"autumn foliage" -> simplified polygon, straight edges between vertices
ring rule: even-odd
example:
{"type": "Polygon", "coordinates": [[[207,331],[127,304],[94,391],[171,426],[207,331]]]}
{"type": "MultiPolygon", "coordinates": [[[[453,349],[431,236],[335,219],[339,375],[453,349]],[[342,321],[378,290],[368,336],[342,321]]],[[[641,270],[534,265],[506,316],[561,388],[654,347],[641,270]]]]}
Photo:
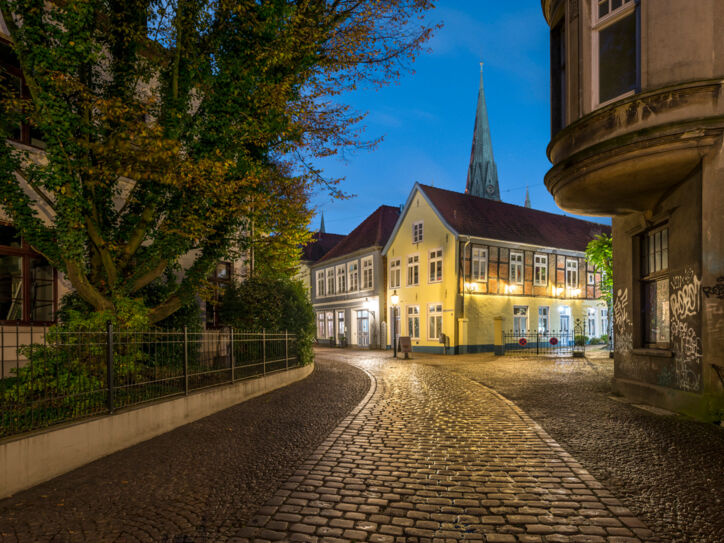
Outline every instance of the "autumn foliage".
{"type": "Polygon", "coordinates": [[[173,272],[182,278],[161,302],[145,302],[150,321],[157,322],[183,306],[202,288],[215,262],[259,242],[276,248],[268,252],[292,258],[296,247],[304,241],[310,214],[307,204],[310,193],[320,186],[340,197],[339,181],[326,179],[312,166],[315,158],[334,154],[345,148],[371,147],[375,142],[362,139],[359,115],[341,102],[341,94],[360,85],[383,85],[399,76],[421,50],[433,29],[422,19],[433,0],[294,1],[290,0],[153,0],[66,0],[54,3],[37,0],[0,0],[0,11],[13,41],[9,46],[24,77],[29,97],[20,96],[3,78],[2,114],[42,134],[43,152],[9,142],[0,145],[0,206],[31,244],[68,277],[79,295],[96,309],[113,311],[123,299],[144,299],[144,288],[173,272]]]}

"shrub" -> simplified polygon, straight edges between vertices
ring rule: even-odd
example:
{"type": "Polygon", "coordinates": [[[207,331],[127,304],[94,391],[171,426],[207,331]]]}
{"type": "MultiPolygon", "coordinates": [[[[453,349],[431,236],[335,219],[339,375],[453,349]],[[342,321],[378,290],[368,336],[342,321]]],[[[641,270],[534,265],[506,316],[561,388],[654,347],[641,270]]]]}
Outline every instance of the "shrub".
{"type": "Polygon", "coordinates": [[[275,331],[287,331],[296,335],[298,355],[301,364],[310,364],[313,360],[313,344],[315,333],[315,314],[301,282],[288,279],[275,279],[253,278],[238,284],[234,283],[227,288],[219,305],[219,317],[224,324],[239,330],[254,331],[264,330],[275,331]]]}
{"type": "Polygon", "coordinates": [[[575,336],[574,337],[574,345],[577,346],[581,346],[585,345],[589,338],[587,336],[583,335],[577,335],[575,336]]]}

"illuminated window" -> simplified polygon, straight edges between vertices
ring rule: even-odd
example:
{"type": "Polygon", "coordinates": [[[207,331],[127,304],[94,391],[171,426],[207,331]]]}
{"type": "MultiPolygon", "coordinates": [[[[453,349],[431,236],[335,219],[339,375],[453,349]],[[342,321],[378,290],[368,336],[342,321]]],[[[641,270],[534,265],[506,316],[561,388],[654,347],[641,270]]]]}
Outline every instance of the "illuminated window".
{"type": "Polygon", "coordinates": [[[570,289],[574,289],[578,288],[578,261],[574,260],[566,259],[566,287],[570,289]]]}
{"type": "Polygon", "coordinates": [[[534,284],[537,286],[547,286],[547,277],[548,259],[547,255],[542,255],[536,254],[534,257],[534,284]]]}
{"type": "Polygon", "coordinates": [[[515,335],[522,335],[526,333],[528,328],[528,306],[513,306],[513,327],[515,335]]]}
{"type": "Polygon", "coordinates": [[[510,283],[523,284],[523,254],[518,252],[510,252],[510,283]]]}
{"type": "Polygon", "coordinates": [[[471,279],[475,281],[487,281],[487,269],[488,255],[487,248],[474,247],[472,250],[471,279]]]}

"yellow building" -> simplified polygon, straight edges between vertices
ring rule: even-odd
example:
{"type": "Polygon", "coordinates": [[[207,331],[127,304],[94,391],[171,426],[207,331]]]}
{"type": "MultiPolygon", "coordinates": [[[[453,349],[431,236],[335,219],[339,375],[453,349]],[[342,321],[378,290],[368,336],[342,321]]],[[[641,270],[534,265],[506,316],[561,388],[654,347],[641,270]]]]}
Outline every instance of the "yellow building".
{"type": "Polygon", "coordinates": [[[608,333],[608,315],[605,303],[599,299],[600,277],[586,261],[584,251],[587,244],[596,234],[611,232],[608,226],[505,203],[491,199],[415,184],[383,253],[387,258],[387,305],[390,309],[388,337],[392,337],[393,318],[398,336],[410,336],[414,351],[457,353],[493,351],[495,320],[513,337],[524,336],[527,330],[549,334],[559,332],[572,336],[576,322],[585,327],[585,336],[599,337],[608,333]],[[399,303],[393,308],[393,295],[399,296],[399,303]]]}

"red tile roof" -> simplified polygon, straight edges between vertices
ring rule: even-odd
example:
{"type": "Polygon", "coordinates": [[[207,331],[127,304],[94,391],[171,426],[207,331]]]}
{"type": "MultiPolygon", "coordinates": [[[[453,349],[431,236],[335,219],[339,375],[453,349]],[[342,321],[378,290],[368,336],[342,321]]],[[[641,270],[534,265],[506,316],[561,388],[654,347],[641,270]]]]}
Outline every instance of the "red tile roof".
{"type": "Polygon", "coordinates": [[[317,232],[312,234],[312,240],[302,248],[302,256],[300,260],[316,262],[326,254],[338,243],[345,238],[345,235],[322,232],[317,232]]]}
{"type": "Polygon", "coordinates": [[[419,186],[446,221],[458,234],[578,251],[584,251],[588,242],[597,234],[605,233],[610,235],[611,227],[606,225],[483,198],[424,185],[419,186]]]}
{"type": "Polygon", "coordinates": [[[400,209],[397,207],[382,205],[347,236],[323,257],[319,261],[325,261],[351,253],[363,249],[377,246],[382,247],[386,244],[393,230],[399,216],[400,209]]]}

